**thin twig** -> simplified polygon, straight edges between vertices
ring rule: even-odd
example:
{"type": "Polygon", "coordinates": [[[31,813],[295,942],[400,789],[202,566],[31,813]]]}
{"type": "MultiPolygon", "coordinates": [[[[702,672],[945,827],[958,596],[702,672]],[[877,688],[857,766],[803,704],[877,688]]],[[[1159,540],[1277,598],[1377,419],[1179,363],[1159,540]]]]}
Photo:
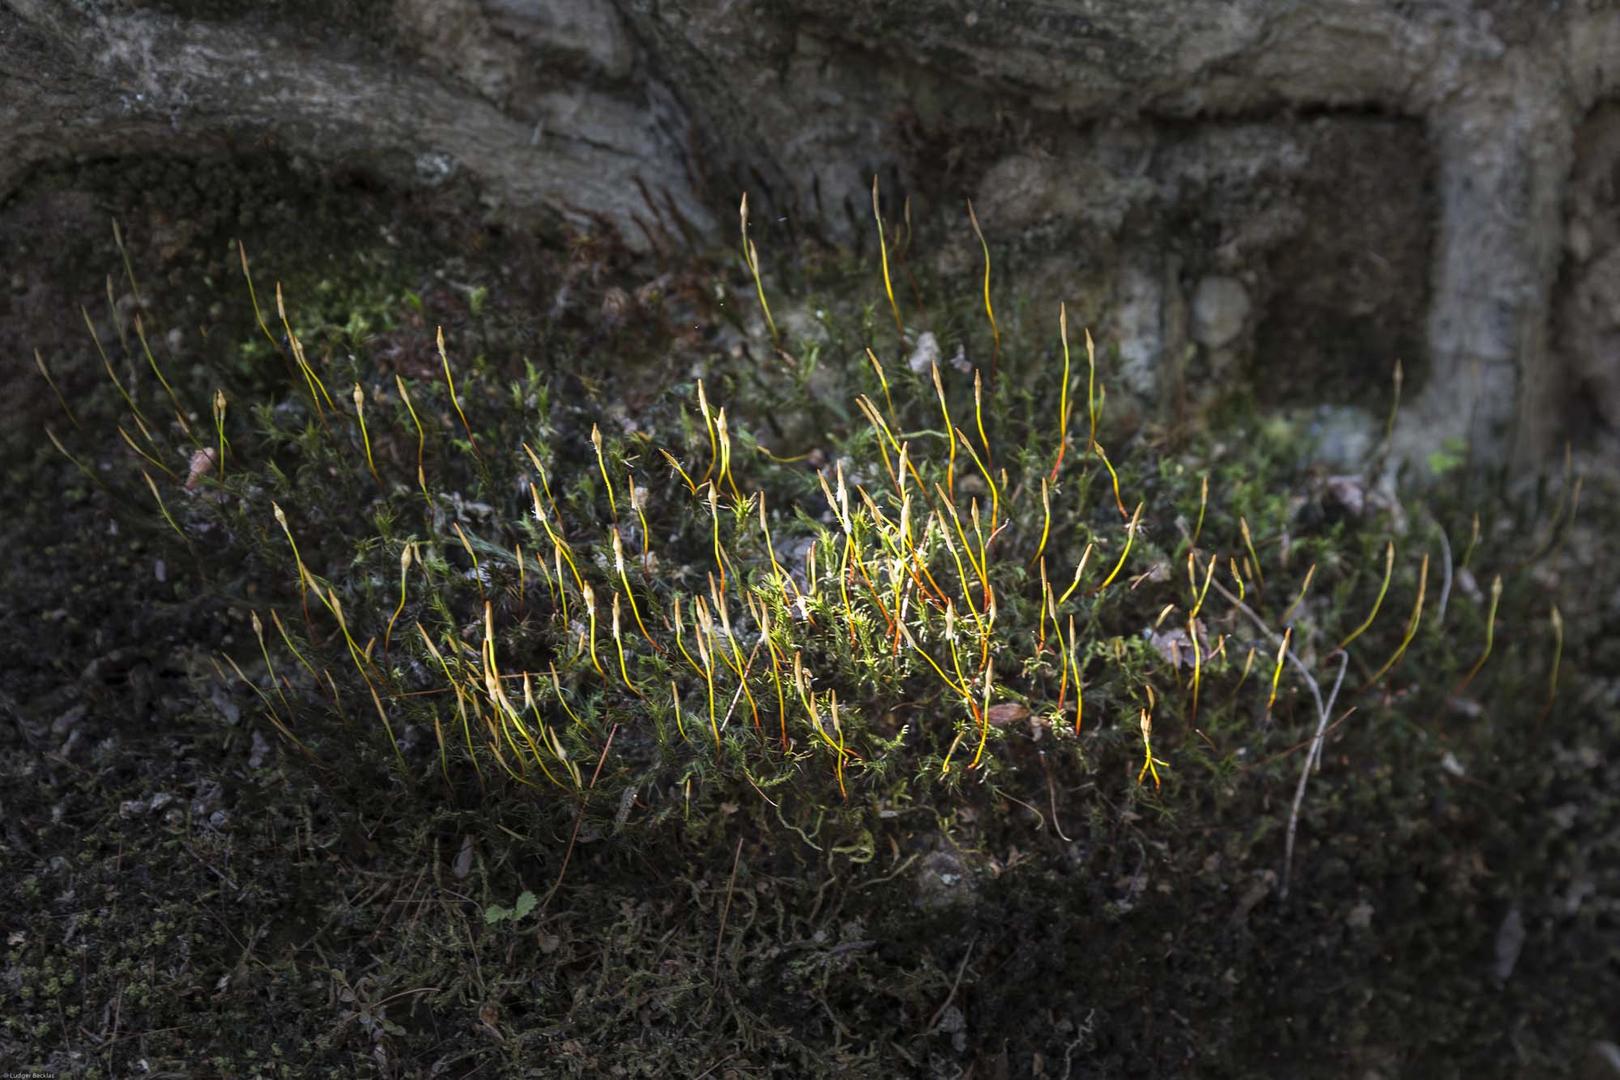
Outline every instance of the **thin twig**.
{"type": "Polygon", "coordinates": [[[716,977],[718,973],[725,930],[728,919],[733,896],[743,842],[743,837],[739,836],[736,846],[725,900],[722,910],[717,936],[714,964],[716,977]]]}
{"type": "Polygon", "coordinates": [[[720,1059],[702,1073],[697,1075],[693,1080],[704,1080],[716,1072],[722,1065],[736,1057],[738,1054],[732,1053],[720,1059]]]}
{"type": "MultiPolygon", "coordinates": [[[[744,693],[745,680],[739,680],[739,685],[728,708],[724,717],[719,724],[721,731],[726,728],[744,693]]],[[[743,668],[744,679],[751,668],[760,648],[764,643],[765,639],[762,635],[750,653],[748,659],[743,668]]]]}
{"type": "MultiPolygon", "coordinates": [[[[1301,749],[1314,746],[1314,737],[1308,737],[1279,752],[1259,761],[1241,767],[1239,771],[1245,773],[1264,768],[1292,755],[1301,749]]],[[[1323,736],[1330,734],[1357,712],[1358,706],[1350,706],[1335,719],[1327,728],[1323,736]]]]}
{"type": "Polygon", "coordinates": [[[946,1011],[953,1002],[962,979],[967,965],[977,941],[977,934],[971,941],[958,968],[949,993],[947,997],[932,1016],[926,1027],[927,1032],[932,1032],[946,1011]]]}
{"type": "Polygon", "coordinates": [[[864,882],[856,887],[856,891],[864,891],[872,887],[886,883],[898,876],[920,857],[914,853],[899,862],[893,870],[881,877],[864,882]]]}
{"type": "Polygon", "coordinates": [[[1444,529],[1436,524],[1443,556],[1443,581],[1436,608],[1435,623],[1437,627],[1444,622],[1453,581],[1453,558],[1449,539],[1444,529]]]}
{"type": "Polygon", "coordinates": [[[1058,817],[1054,782],[1050,763],[1043,750],[1040,756],[1045,770],[1049,795],[1052,823],[1057,835],[1066,843],[1072,843],[1073,839],[1067,836],[1062,829],[1058,817]]]}
{"type": "MultiPolygon", "coordinates": [[[[1299,814],[1313,766],[1319,765],[1329,713],[1324,710],[1319,720],[1311,748],[1303,765],[1290,811],[1285,840],[1285,856],[1279,892],[1279,900],[1287,900],[1299,814]]],[[[1331,710],[1341,687],[1348,664],[1348,652],[1342,652],[1341,656],[1341,666],[1327,702],[1327,709],[1331,710]]]]}
{"type": "Polygon", "coordinates": [[[1037,817],[1038,828],[1045,828],[1045,823],[1044,815],[1034,806],[1003,791],[997,791],[996,794],[1029,810],[1037,817]]]}
{"type": "MultiPolygon", "coordinates": [[[[1332,709],[1342,686],[1349,659],[1347,651],[1340,651],[1341,665],[1329,696],[1324,700],[1318,682],[1291,649],[1283,655],[1305,682],[1313,697],[1318,711],[1318,721],[1296,790],[1287,825],[1284,862],[1278,899],[1287,899],[1299,815],[1311,771],[1319,761],[1332,709]]],[[[1281,637],[1269,627],[1259,615],[1231,593],[1216,580],[1211,585],[1239,611],[1244,614],[1270,641],[1281,642],[1281,637]]]]}
{"type": "Polygon", "coordinates": [[[539,904],[539,911],[543,914],[552,898],[561,887],[578,837],[589,793],[593,790],[601,771],[619,725],[615,722],[605,743],[586,791],[581,797],[569,842],[556,881],[539,904]]]}
{"type": "MultiPolygon", "coordinates": [[[[1245,615],[1273,644],[1281,644],[1281,635],[1272,630],[1259,615],[1225,588],[1219,581],[1212,581],[1211,586],[1239,611],[1245,615]]],[[[1284,656],[1287,660],[1306,683],[1313,696],[1319,715],[1325,715],[1327,711],[1318,684],[1310,672],[1298,658],[1291,648],[1284,656]]]]}

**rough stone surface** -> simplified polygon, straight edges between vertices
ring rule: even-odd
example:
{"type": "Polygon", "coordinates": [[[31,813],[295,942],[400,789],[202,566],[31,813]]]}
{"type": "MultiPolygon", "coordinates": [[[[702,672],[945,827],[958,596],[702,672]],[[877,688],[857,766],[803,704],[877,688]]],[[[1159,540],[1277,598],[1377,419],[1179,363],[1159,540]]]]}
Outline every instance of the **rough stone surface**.
{"type": "Polygon", "coordinates": [[[1620,431],[1620,104],[1610,103],[1595,110],[1582,126],[1577,139],[1576,160],[1571,179],[1564,261],[1556,313],[1556,346],[1562,355],[1565,384],[1562,389],[1576,422],[1595,423],[1620,431]]]}
{"type": "Polygon", "coordinates": [[[1196,286],[1192,303],[1192,336],[1199,344],[1209,348],[1220,348],[1233,342],[1243,331],[1251,309],[1249,297],[1241,282],[1231,277],[1212,275],[1201,279],[1196,286]]]}
{"type": "Polygon", "coordinates": [[[1596,106],[1620,92],[1620,19],[1605,0],[1526,6],[1491,0],[1054,0],[1011,0],[990,10],[961,0],[877,4],[847,0],[357,0],[329,5],[297,0],[274,10],[234,0],[0,0],[0,201],[47,166],[91,158],[194,157],[274,152],[323,170],[364,171],[403,186],[471,187],[497,214],[610,223],[645,249],[726,236],[740,189],[754,195],[762,250],[798,237],[870,238],[869,179],[882,176],[888,200],[912,199],[922,237],[962,245],[962,200],[970,195],[1009,267],[1064,269],[1047,287],[1120,345],[1130,391],[1166,402],[1231,364],[1290,400],[1317,389],[1338,402],[1377,406],[1397,356],[1411,375],[1396,446],[1413,461],[1448,438],[1469,438],[1479,460],[1536,464],[1559,440],[1582,393],[1596,404],[1581,414],[1611,428],[1617,421],[1610,333],[1613,243],[1574,190],[1601,202],[1606,120],[1596,106]],[[1212,274],[1239,282],[1252,301],[1252,335],[1200,353],[1196,284],[1212,274]]]}

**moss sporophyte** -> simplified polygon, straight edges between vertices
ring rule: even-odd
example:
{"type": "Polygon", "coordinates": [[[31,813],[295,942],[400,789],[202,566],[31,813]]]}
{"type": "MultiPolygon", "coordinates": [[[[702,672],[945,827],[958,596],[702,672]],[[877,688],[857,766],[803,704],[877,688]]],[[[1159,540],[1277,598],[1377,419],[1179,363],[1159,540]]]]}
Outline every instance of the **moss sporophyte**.
{"type": "Polygon", "coordinates": [[[1496,636],[1499,581],[1477,615],[1480,644],[1451,647],[1456,628],[1424,627],[1430,553],[1397,558],[1390,520],[1371,513],[1334,538],[1332,557],[1294,558],[1299,527],[1289,502],[1264,490],[1292,482],[1295,465],[1200,446],[1182,453],[1194,467],[1164,468],[1162,443],[1107,423],[1104,378],[1089,332],[1084,379],[1071,370],[1067,308],[1042,331],[994,313],[987,243],[972,220],[985,259],[964,342],[985,347],[985,370],[901,364],[915,338],[894,295],[889,245],[879,247],[894,336],[874,328],[841,359],[821,355],[821,382],[793,378],[795,343],[772,317],[744,202],[742,271],[763,315],[764,360],[713,355],[702,379],[678,382],[630,424],[532,371],[507,386],[498,361],[460,359],[443,328],[434,335],[438,374],[389,371],[362,355],[306,350],[278,284],[279,337],[269,330],[241,257],[257,328],[287,369],[282,388],[215,396],[214,432],[155,422],[138,407],[143,396],[187,409],[153,357],[151,385],[128,385],[107,365],[131,421],[119,433],[163,529],[183,540],[209,582],[234,589],[257,648],[229,662],[289,744],[327,767],[379,749],[403,778],[513,785],[577,796],[589,786],[578,763],[651,814],[677,813],[695,783],[743,781],[774,805],[790,790],[809,800],[851,804],[910,785],[988,784],[999,791],[1064,768],[1152,800],[1298,730],[1326,732],[1340,703],[1316,675],[1356,667],[1367,703],[1402,675],[1461,690],[1481,680],[1496,636]],[[827,422],[805,445],[783,446],[773,416],[797,410],[827,422]],[[206,447],[219,466],[189,480],[166,466],[206,447]],[[1404,627],[1377,621],[1389,591],[1413,598],[1404,627]],[[1075,392],[1086,393],[1086,430],[1070,432],[1075,392]],[[844,390],[848,409],[828,405],[826,386],[844,390]],[[350,383],[349,406],[325,389],[350,383]]]}

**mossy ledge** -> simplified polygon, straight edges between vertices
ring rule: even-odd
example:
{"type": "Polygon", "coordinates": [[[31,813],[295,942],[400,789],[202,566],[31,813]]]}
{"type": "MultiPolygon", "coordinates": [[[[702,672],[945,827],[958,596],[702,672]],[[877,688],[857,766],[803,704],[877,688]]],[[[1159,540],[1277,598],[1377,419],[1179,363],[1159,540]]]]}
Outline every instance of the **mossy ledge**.
{"type": "MultiPolygon", "coordinates": [[[[256,371],[285,371],[284,389],[246,397],[217,386],[202,408],[179,397],[138,319],[118,336],[144,368],[140,387],[107,372],[129,413],[116,431],[130,452],[121,481],[150,506],[211,588],[230,591],[251,626],[252,652],[219,656],[294,750],[322,769],[388,760],[394,781],[593,807],[620,823],[687,812],[695,786],[750,790],[799,828],[831,808],[889,811],[965,786],[1035,802],[1046,787],[1090,783],[1157,807],[1166,774],[1177,789],[1215,781],[1250,758],[1313,736],[1369,701],[1422,694],[1435,710],[1488,640],[1496,609],[1459,596],[1442,627],[1430,608],[1441,593],[1437,522],[1412,523],[1397,545],[1389,513],[1353,479],[1323,480],[1285,471],[1305,456],[1262,423],[1240,452],[1168,430],[1117,431],[1106,410],[1107,380],[1090,337],[1072,343],[1066,314],[1003,343],[986,283],[983,334],[965,327],[954,362],[941,355],[934,330],[907,326],[890,291],[891,334],[868,324],[783,343],[749,255],[769,338],[742,339],[730,362],[672,382],[637,416],[599,414],[531,361],[462,355],[440,328],[409,377],[333,337],[313,350],[281,288],[256,289],[243,251],[244,290],[260,332],[242,350],[256,371]],[[771,416],[815,417],[808,446],[783,441],[771,416]]],[[[1497,557],[1474,534],[1456,562],[1463,572],[1497,557]]]]}
{"type": "MultiPolygon", "coordinates": [[[[473,891],[476,932],[451,909],[408,923],[374,975],[343,974],[349,1020],[316,1042],[229,1050],[215,1065],[268,1076],[285,1067],[424,1062],[441,1012],[464,1011],[493,1036],[457,1060],[545,1065],[557,1075],[781,1067],[792,1074],[953,1075],[968,1067],[1060,1076],[1070,1065],[1242,1075],[1310,1059],[1310,1047],[1275,1045],[1263,1023],[1208,1013],[1246,980],[1310,981],[1316,949],[1256,962],[1251,913],[1292,890],[1264,941],[1310,931],[1330,908],[1351,978],[1375,985],[1355,936],[1387,913],[1403,946],[1435,959],[1469,938],[1417,932],[1426,882],[1475,875],[1423,820],[1436,770],[1459,779],[1535,729],[1558,733],[1573,671],[1536,570],[1560,549],[1579,500],[1573,478],[1555,479],[1533,514],[1396,491],[1378,474],[1326,475],[1297,431],[1232,394],[1198,427],[1147,420],[1107,401],[1111,360],[1061,315],[994,306],[992,283],[910,280],[913,296],[852,300],[851,279],[893,284],[886,268],[833,265],[788,304],[751,248],[741,265],[693,264],[639,292],[607,289],[595,331],[501,352],[464,350],[408,288],[326,295],[302,318],[298,288],[277,289],[271,252],[253,263],[255,327],[220,370],[182,368],[158,346],[157,310],[94,325],[110,379],[80,418],[119,414],[103,426],[58,421],[51,438],[197,601],[225,612],[236,632],[198,671],[280,736],[286,774],[358,809],[442,893],[473,891]],[[1140,1028],[1139,995],[1170,1009],[1179,994],[1200,1003],[1169,1035],[1140,1028]],[[1183,942],[1179,912],[1214,910],[1230,931],[1183,942]],[[1422,858],[1444,866],[1384,895],[1363,887],[1422,858]],[[692,911],[675,910],[650,882],[680,882],[692,911]],[[643,986],[629,1013],[605,987],[643,986]],[[616,1048],[629,1024],[641,1064],[616,1048]]],[[[1399,1002],[1323,1005],[1355,1042],[1347,1060],[1376,1067],[1379,1044],[1429,1018],[1428,1041],[1405,1059],[1433,1065],[1474,1023],[1400,994],[1399,1002]]],[[[1532,787],[1549,794],[1581,773],[1581,756],[1554,740],[1532,787]]],[[[383,930],[388,919],[351,902],[343,916],[383,930]]]]}

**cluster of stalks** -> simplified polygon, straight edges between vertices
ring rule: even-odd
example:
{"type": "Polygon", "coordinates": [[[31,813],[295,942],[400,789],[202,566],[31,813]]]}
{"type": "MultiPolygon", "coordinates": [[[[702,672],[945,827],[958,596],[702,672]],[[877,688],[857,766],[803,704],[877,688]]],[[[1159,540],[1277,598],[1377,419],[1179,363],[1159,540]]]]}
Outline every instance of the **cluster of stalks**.
{"type": "MultiPolygon", "coordinates": [[[[819,467],[773,453],[697,379],[689,397],[687,436],[669,442],[589,428],[588,452],[552,438],[475,431],[442,330],[437,339],[443,382],[357,375],[350,395],[332,394],[291,323],[278,285],[273,333],[241,256],[256,323],[304,401],[300,454],[328,453],[366,481],[350,497],[396,524],[363,544],[333,542],[333,508],[242,429],[229,440],[227,395],[215,392],[209,432],[182,406],[135,320],[135,338],[175,418],[156,424],[101,350],[133,428],[117,427],[165,524],[202,561],[200,519],[227,520],[226,534],[271,536],[284,603],[250,615],[258,656],[226,659],[292,747],[330,764],[333,743],[311,738],[316,701],[346,716],[370,715],[403,774],[413,774],[407,731],[429,731],[437,770],[451,784],[459,762],[478,778],[582,792],[596,783],[614,740],[660,782],[678,791],[714,769],[745,777],[764,797],[785,778],[820,774],[841,796],[894,764],[953,782],[1017,764],[1021,746],[1048,736],[1083,760],[1132,747],[1135,783],[1158,786],[1176,747],[1198,740],[1218,758],[1290,700],[1288,672],[1316,704],[1307,775],[1333,719],[1351,648],[1376,625],[1398,563],[1390,540],[1371,608],[1353,622],[1311,596],[1318,566],[1294,576],[1279,540],[1290,525],[1213,504],[1209,473],[1197,476],[1196,504],[1148,468],[1114,462],[1103,445],[1105,393],[1090,333],[1083,334],[1084,383],[1074,370],[1067,310],[1057,311],[1057,360],[997,378],[902,364],[911,339],[895,294],[877,188],[873,187],[884,289],[896,330],[887,350],[874,340],[850,371],[858,420],[819,467]],[[494,513],[466,515],[464,493],[490,500],[494,513]],[[1324,696],[1314,673],[1336,667],[1340,678],[1324,696]],[[1080,391],[1086,396],[1084,425],[1071,423],[1080,391]]],[[[1359,664],[1365,691],[1388,680],[1418,636],[1429,594],[1429,555],[1420,555],[1411,610],[1393,648],[1377,667],[1359,664]]],[[[743,200],[742,253],[777,358],[792,363],[771,311],[743,200]]],[[[989,374],[1012,356],[992,302],[990,250],[969,207],[984,258],[981,305],[994,342],[989,374]]],[[[1482,649],[1457,691],[1480,674],[1494,643],[1497,580],[1482,649]]],[[[1359,565],[1337,566],[1338,584],[1372,581],[1359,565]]]]}

